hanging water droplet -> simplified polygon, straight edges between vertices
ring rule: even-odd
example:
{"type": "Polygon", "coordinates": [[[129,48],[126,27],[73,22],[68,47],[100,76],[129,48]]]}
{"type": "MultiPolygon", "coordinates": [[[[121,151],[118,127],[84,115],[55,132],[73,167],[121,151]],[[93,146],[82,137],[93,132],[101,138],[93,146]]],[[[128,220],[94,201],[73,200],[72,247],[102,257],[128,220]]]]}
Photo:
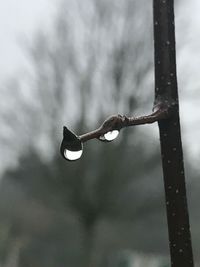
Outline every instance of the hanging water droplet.
{"type": "Polygon", "coordinates": [[[111,131],[105,134],[104,136],[106,140],[111,141],[117,138],[117,137],[119,133],[119,131],[118,130],[114,130],[112,131],[111,131]]]}
{"type": "Polygon", "coordinates": [[[61,154],[64,158],[65,159],[70,161],[74,161],[80,158],[82,154],[83,150],[83,145],[79,138],[72,132],[69,130],[64,125],[63,130],[63,138],[60,149],[61,154]]]}
{"type": "Polygon", "coordinates": [[[75,151],[71,151],[67,149],[64,150],[64,155],[67,160],[73,161],[79,159],[81,157],[83,150],[75,151]]]}
{"type": "Polygon", "coordinates": [[[110,131],[99,137],[99,140],[107,142],[114,141],[112,140],[116,139],[119,134],[119,130],[112,130],[114,131],[110,131]]]}

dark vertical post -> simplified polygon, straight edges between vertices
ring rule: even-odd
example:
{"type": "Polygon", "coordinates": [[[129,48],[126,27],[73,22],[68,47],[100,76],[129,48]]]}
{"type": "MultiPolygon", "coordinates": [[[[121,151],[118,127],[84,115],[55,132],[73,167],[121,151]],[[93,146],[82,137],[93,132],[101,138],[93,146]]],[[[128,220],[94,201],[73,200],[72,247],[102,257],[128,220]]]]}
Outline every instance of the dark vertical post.
{"type": "Polygon", "coordinates": [[[176,267],[190,267],[194,266],[189,221],[186,193],[182,147],[179,116],[179,108],[177,84],[176,67],[175,35],[174,16],[174,0],[153,0],[154,20],[155,69],[155,105],[160,103],[168,106],[171,112],[170,118],[158,122],[159,127],[163,169],[166,203],[168,226],[171,261],[171,266],[176,267]]]}

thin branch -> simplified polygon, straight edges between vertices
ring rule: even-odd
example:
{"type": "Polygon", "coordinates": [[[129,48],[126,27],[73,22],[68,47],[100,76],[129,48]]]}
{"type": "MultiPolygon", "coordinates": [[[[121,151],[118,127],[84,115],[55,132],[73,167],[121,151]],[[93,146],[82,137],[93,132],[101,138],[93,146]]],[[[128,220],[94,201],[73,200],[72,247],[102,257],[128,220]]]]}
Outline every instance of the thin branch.
{"type": "Polygon", "coordinates": [[[118,115],[114,115],[107,118],[99,128],[93,131],[84,134],[80,136],[79,137],[79,138],[81,142],[85,142],[92,139],[98,139],[102,136],[108,132],[115,130],[121,130],[121,129],[126,127],[144,124],[149,124],[165,119],[169,118],[170,114],[171,114],[170,110],[171,110],[169,105],[167,105],[159,104],[154,107],[154,111],[149,115],[137,117],[130,117],[118,115]]]}

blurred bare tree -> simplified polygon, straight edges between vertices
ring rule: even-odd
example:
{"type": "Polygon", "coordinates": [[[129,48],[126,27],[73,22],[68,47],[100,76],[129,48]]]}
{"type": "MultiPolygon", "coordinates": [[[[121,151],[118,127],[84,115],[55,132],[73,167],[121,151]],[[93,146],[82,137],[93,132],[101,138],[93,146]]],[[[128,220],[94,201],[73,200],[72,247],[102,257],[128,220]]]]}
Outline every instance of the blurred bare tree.
{"type": "Polygon", "coordinates": [[[164,205],[159,168],[160,162],[158,150],[146,140],[146,136],[134,129],[122,133],[123,137],[113,144],[104,146],[101,142],[87,144],[87,151],[80,162],[71,164],[64,161],[59,154],[59,143],[62,137],[62,125],[67,124],[82,134],[88,127],[95,128],[105,115],[116,113],[131,114],[139,112],[138,106],[142,106],[143,111],[150,107],[146,101],[153,103],[152,47],[151,4],[144,0],[110,1],[99,0],[75,1],[66,0],[61,3],[51,33],[45,33],[41,30],[35,38],[35,42],[28,48],[32,66],[29,75],[29,86],[24,86],[29,88],[31,96],[24,93],[22,86],[24,82],[17,80],[19,94],[17,96],[17,113],[9,112],[10,128],[14,133],[14,147],[18,145],[25,147],[24,152],[19,151],[21,156],[17,168],[9,171],[5,174],[0,187],[0,214],[2,218],[2,228],[7,233],[4,244],[0,241],[2,248],[0,252],[1,259],[6,263],[11,252],[19,253],[16,266],[59,266],[63,265],[78,266],[106,266],[104,261],[111,253],[128,248],[166,252],[165,224],[164,205]]]}

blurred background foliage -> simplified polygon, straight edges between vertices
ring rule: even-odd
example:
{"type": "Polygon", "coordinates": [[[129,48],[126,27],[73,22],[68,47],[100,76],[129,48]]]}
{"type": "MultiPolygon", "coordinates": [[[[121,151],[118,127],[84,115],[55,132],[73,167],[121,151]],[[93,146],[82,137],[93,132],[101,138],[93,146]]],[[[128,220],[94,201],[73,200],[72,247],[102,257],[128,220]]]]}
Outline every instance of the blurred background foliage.
{"type": "MultiPolygon", "coordinates": [[[[167,230],[160,155],[156,126],[144,126],[123,130],[116,142],[105,144],[94,140],[85,144],[83,158],[74,163],[64,162],[59,153],[59,147],[62,137],[62,128],[64,124],[79,134],[96,128],[108,115],[115,114],[137,115],[151,110],[153,103],[153,38],[151,1],[139,0],[116,1],[96,0],[77,1],[64,0],[57,8],[57,14],[50,32],[43,31],[42,26],[36,35],[33,43],[26,44],[26,52],[29,58],[29,68],[23,71],[23,75],[9,79],[4,89],[7,93],[4,98],[7,102],[1,114],[2,130],[0,137],[1,144],[4,149],[8,167],[2,174],[0,185],[0,266],[7,267],[49,267],[53,266],[88,267],[101,266],[108,267],[117,266],[115,255],[127,250],[158,254],[168,257],[167,230]]],[[[199,191],[193,182],[198,175],[190,170],[190,164],[187,160],[187,168],[191,177],[188,184],[190,203],[194,203],[199,191]]],[[[191,205],[194,231],[196,238],[198,234],[196,206],[191,205]]],[[[195,251],[200,247],[200,240],[195,238],[195,251]]]]}

